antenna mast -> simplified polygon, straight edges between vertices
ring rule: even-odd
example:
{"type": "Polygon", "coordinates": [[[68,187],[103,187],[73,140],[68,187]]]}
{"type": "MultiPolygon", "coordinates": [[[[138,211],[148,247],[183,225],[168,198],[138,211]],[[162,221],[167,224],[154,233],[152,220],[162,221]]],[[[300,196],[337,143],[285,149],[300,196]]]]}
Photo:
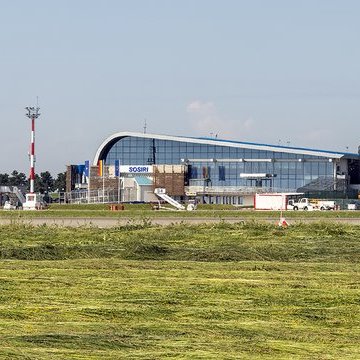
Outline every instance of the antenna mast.
{"type": "Polygon", "coordinates": [[[144,134],[146,134],[147,130],[147,122],[145,118],[144,123],[144,128],[143,126],[144,131],[144,134]]]}
{"type": "Polygon", "coordinates": [[[30,119],[31,119],[31,137],[30,158],[30,174],[29,178],[30,182],[30,193],[32,194],[34,193],[35,171],[35,119],[37,119],[40,115],[39,110],[41,109],[37,106],[38,107],[28,107],[24,108],[27,110],[26,116],[30,119]]]}

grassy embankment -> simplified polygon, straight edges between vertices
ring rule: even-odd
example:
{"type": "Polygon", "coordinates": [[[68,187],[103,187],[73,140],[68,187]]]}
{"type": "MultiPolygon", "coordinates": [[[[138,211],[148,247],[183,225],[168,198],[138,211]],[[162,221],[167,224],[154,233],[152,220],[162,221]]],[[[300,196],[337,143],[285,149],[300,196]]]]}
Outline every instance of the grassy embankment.
{"type": "MultiPolygon", "coordinates": [[[[67,218],[71,217],[78,218],[104,217],[119,218],[150,218],[169,217],[186,218],[190,217],[203,218],[245,218],[249,219],[268,218],[279,218],[279,211],[257,211],[239,208],[229,205],[200,205],[196,211],[155,211],[150,204],[124,204],[125,211],[110,211],[108,204],[91,204],[67,205],[52,204],[49,209],[40,211],[6,211],[0,210],[0,217],[5,218],[12,218],[16,219],[38,217],[63,217],[67,218]]],[[[291,218],[353,218],[360,217],[360,212],[356,211],[286,211],[286,217],[291,218]]]]}
{"type": "Polygon", "coordinates": [[[0,359],[158,359],[167,358],[192,359],[360,359],[360,298],[359,289],[360,227],[345,225],[318,224],[293,226],[287,229],[279,229],[270,225],[251,223],[229,225],[222,223],[212,226],[185,226],[156,227],[146,222],[112,229],[35,227],[18,224],[0,227],[0,299],[0,359]]]}

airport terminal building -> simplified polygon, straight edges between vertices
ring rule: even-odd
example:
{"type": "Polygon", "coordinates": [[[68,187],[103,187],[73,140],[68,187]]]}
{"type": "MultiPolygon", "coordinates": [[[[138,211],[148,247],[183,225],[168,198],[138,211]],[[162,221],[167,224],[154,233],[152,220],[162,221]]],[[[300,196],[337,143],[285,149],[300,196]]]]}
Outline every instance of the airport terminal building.
{"type": "Polygon", "coordinates": [[[98,148],[87,176],[83,176],[81,166],[68,166],[68,191],[85,188],[89,185],[92,191],[106,190],[122,195],[121,201],[155,201],[154,188],[165,188],[169,195],[183,199],[187,196],[200,196],[204,202],[226,204],[243,204],[245,195],[260,192],[273,192],[332,193],[333,197],[349,196],[356,197],[360,188],[360,155],[355,153],[345,153],[341,152],[225,140],[214,138],[200,138],[129,132],[119,132],[107,138],[98,148]],[[126,197],[127,188],[132,189],[133,195],[126,197]]]}

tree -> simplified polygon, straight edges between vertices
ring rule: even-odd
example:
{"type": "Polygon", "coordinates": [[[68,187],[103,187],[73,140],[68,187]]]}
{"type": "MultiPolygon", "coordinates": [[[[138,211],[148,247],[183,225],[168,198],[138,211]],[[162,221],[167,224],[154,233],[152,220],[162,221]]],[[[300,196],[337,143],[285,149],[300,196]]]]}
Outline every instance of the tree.
{"type": "Polygon", "coordinates": [[[7,186],[25,186],[28,184],[28,180],[25,174],[23,173],[19,173],[18,171],[14,170],[13,170],[11,174],[11,175],[6,174],[8,173],[0,174],[0,185],[7,186]]]}
{"type": "Polygon", "coordinates": [[[54,184],[54,180],[51,175],[50,172],[46,171],[45,172],[41,172],[40,175],[36,174],[35,179],[35,192],[46,193],[53,191],[54,184]]]}
{"type": "Polygon", "coordinates": [[[62,172],[57,175],[57,178],[54,183],[54,190],[59,190],[57,191],[62,192],[66,191],[66,172],[62,172]]]}
{"type": "Polygon", "coordinates": [[[52,191],[53,191],[54,185],[54,180],[52,176],[49,171],[45,171],[40,174],[40,176],[45,187],[47,192],[52,191]]]}
{"type": "MultiPolygon", "coordinates": [[[[62,192],[66,191],[66,172],[60,173],[57,176],[56,180],[54,179],[49,171],[39,173],[41,175],[35,174],[35,192],[39,192],[43,194],[57,190],[62,192]]],[[[29,183],[29,180],[25,174],[14,169],[10,175],[6,173],[0,174],[0,186],[18,186],[22,187],[24,186],[28,187],[29,183]]]]}
{"type": "Polygon", "coordinates": [[[9,175],[6,173],[2,174],[0,174],[0,186],[4,186],[9,185],[9,175]]]}
{"type": "Polygon", "coordinates": [[[28,180],[25,174],[23,173],[19,173],[19,172],[15,170],[14,169],[9,178],[9,184],[13,186],[26,186],[28,182],[28,180]]]}

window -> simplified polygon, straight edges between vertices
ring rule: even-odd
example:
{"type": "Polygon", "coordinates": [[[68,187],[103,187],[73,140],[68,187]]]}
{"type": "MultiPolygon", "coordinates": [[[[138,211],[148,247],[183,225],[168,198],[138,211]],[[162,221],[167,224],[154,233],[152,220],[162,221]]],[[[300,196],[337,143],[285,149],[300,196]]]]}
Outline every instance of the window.
{"type": "Polygon", "coordinates": [[[222,165],[218,167],[219,175],[219,181],[225,181],[225,166],[222,165]]]}

